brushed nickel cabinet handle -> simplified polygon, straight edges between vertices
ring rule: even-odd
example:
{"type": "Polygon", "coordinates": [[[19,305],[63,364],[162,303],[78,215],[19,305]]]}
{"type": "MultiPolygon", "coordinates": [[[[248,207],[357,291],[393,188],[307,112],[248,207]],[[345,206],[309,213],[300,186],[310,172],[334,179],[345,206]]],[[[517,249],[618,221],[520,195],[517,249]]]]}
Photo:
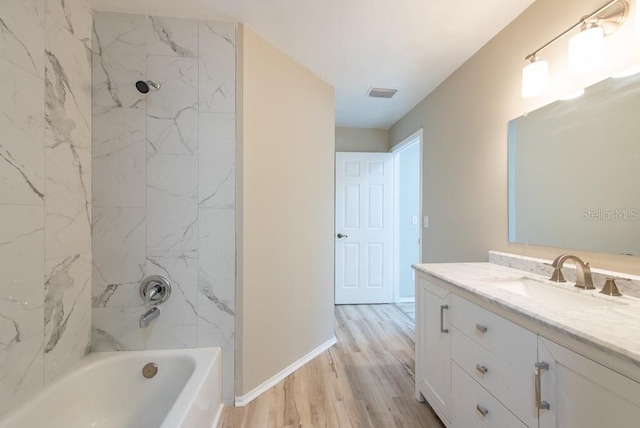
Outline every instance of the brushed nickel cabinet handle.
{"type": "Polygon", "coordinates": [[[488,327],[480,324],[476,324],[476,330],[483,334],[487,332],[488,331],[488,327]]]}
{"type": "Polygon", "coordinates": [[[484,417],[486,417],[489,412],[488,409],[487,409],[479,404],[476,405],[476,410],[484,417]]]}
{"type": "Polygon", "coordinates": [[[448,329],[444,328],[444,310],[449,308],[449,305],[441,305],[440,308],[440,332],[443,333],[448,333],[449,331],[448,329]]]}
{"type": "Polygon", "coordinates": [[[541,399],[541,370],[549,370],[549,365],[545,362],[535,362],[535,392],[536,408],[542,410],[548,410],[550,407],[549,403],[541,399]]]}
{"type": "Polygon", "coordinates": [[[480,364],[476,364],[476,370],[480,373],[484,375],[488,372],[488,368],[480,364]]]}

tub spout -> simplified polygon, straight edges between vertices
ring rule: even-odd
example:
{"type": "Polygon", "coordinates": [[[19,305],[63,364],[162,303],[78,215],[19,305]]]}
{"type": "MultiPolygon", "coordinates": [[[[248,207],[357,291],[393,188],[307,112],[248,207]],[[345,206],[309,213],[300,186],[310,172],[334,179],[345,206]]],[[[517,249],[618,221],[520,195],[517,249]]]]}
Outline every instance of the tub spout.
{"type": "Polygon", "coordinates": [[[146,311],[140,318],[139,323],[140,328],[145,328],[149,326],[150,322],[159,316],[161,311],[159,307],[155,306],[146,311]]]}

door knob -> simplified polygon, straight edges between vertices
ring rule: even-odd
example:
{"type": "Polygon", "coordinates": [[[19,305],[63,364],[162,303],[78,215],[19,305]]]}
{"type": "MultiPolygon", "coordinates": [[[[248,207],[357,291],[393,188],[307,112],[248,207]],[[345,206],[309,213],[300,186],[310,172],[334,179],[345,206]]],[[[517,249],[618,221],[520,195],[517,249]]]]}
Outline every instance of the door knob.
{"type": "Polygon", "coordinates": [[[348,235],[340,233],[338,233],[337,236],[339,239],[348,237],[348,235]]]}

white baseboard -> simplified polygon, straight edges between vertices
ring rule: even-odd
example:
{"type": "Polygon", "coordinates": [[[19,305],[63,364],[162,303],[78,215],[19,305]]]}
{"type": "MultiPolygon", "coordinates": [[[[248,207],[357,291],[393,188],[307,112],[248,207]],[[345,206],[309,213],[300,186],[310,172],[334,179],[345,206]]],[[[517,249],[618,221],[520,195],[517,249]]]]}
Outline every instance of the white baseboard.
{"type": "Polygon", "coordinates": [[[399,298],[397,303],[415,303],[415,297],[402,297],[400,298],[399,298]]]}
{"type": "Polygon", "coordinates": [[[277,384],[298,369],[338,342],[337,341],[335,336],[328,341],[324,343],[273,376],[246,394],[236,397],[235,402],[236,407],[244,407],[260,395],[277,384]]]}

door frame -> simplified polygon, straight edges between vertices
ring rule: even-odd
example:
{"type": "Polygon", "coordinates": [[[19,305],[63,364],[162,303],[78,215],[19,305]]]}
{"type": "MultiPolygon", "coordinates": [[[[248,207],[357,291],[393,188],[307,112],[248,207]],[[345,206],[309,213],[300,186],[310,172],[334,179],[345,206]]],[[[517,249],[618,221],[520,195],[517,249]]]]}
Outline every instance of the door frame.
{"type": "Polygon", "coordinates": [[[419,143],[419,184],[418,188],[419,198],[418,228],[419,232],[419,262],[422,262],[422,248],[424,224],[423,213],[423,153],[424,147],[423,140],[423,128],[421,128],[390,149],[393,154],[394,168],[394,176],[393,185],[394,189],[393,204],[394,208],[393,253],[393,299],[395,303],[410,303],[415,301],[415,298],[400,298],[400,256],[399,209],[399,190],[400,186],[399,173],[400,153],[405,150],[414,145],[419,143]]]}

